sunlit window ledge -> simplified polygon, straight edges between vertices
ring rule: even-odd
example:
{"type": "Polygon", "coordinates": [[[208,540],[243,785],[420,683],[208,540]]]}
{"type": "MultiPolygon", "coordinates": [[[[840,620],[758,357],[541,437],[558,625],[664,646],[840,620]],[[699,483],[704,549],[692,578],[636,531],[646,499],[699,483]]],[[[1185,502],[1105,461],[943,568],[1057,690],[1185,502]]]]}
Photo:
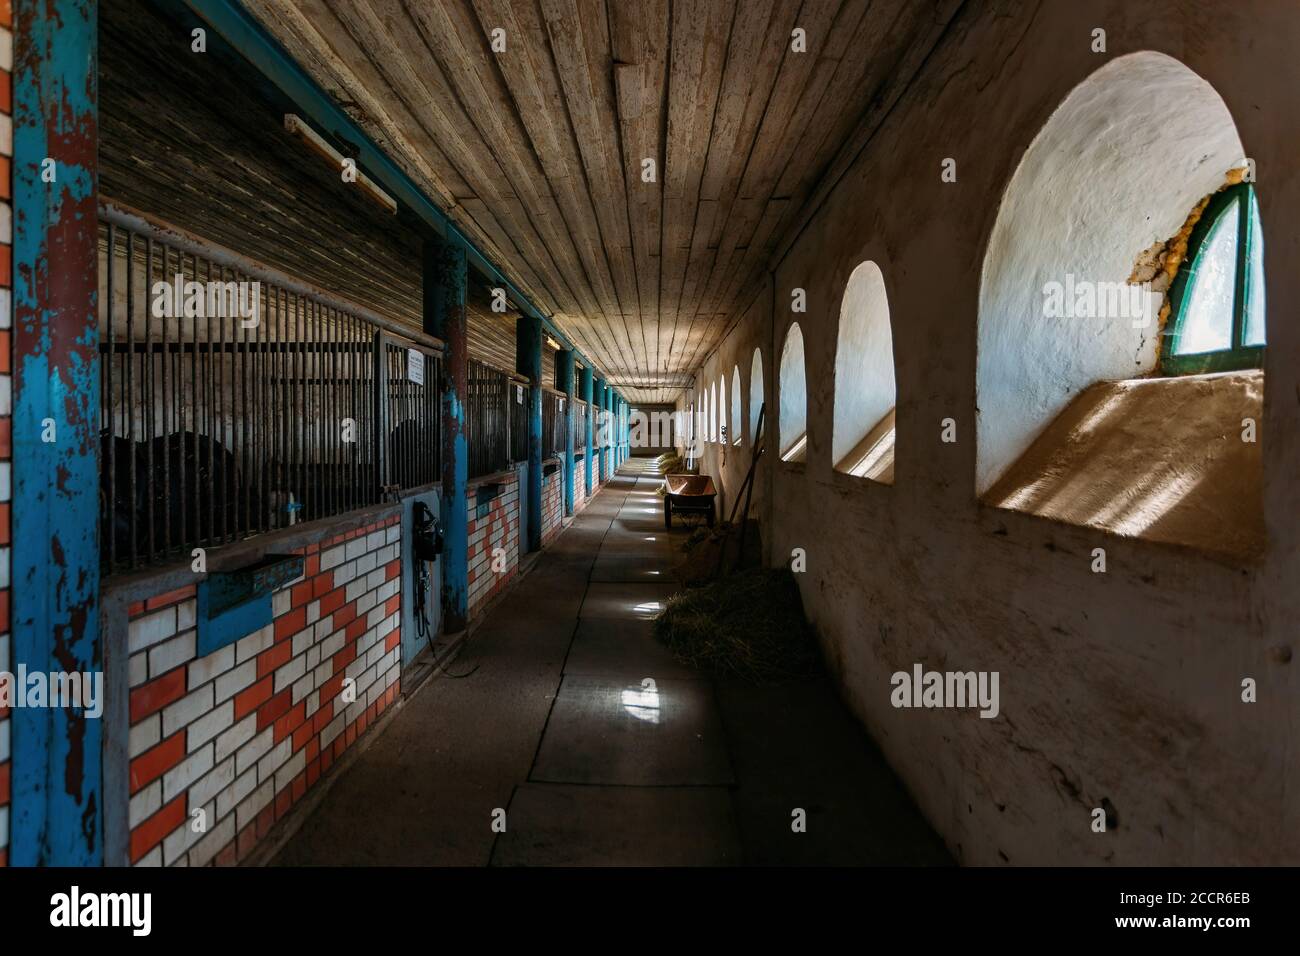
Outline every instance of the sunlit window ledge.
{"type": "Polygon", "coordinates": [[[1246,558],[1262,553],[1264,542],[1261,435],[1264,373],[1259,370],[1097,383],[1080,393],[980,499],[987,506],[1030,514],[1067,524],[1100,529],[1121,536],[1189,547],[1207,553],[1246,558]],[[1243,419],[1255,421],[1255,442],[1243,440],[1243,419]]]}

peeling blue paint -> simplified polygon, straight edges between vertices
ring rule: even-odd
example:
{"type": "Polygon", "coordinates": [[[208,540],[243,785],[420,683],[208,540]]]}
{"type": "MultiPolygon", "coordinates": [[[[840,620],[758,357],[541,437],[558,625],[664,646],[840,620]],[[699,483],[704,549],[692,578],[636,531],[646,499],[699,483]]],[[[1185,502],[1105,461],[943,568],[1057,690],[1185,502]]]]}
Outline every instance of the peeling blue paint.
{"type": "MultiPolygon", "coordinates": [[[[14,288],[12,664],[43,672],[103,671],[99,610],[98,490],[97,155],[97,5],[95,0],[48,0],[40,5],[22,4],[15,9],[14,226],[14,288]],[[43,160],[54,159],[55,182],[43,182],[43,160]],[[42,441],[46,419],[53,421],[55,442],[42,441]]],[[[16,865],[96,865],[103,860],[102,739],[100,720],[87,718],[81,707],[17,708],[12,712],[12,791],[10,860],[16,865]]]]}
{"type": "Polygon", "coordinates": [[[462,244],[433,239],[426,242],[423,255],[424,331],[443,339],[445,348],[442,364],[441,412],[442,460],[440,515],[444,538],[444,552],[441,558],[443,621],[447,632],[457,632],[465,626],[468,614],[468,447],[465,433],[468,353],[466,303],[468,275],[466,250],[462,244]]]}
{"type": "Polygon", "coordinates": [[[584,364],[580,375],[579,388],[583,400],[587,405],[585,446],[584,459],[584,497],[590,497],[593,485],[593,461],[595,454],[593,442],[595,410],[593,406],[594,384],[594,377],[591,367],[584,364]]]}
{"type": "Polygon", "coordinates": [[[528,378],[530,383],[528,417],[528,461],[526,507],[524,511],[527,521],[525,532],[528,552],[539,550],[541,546],[542,504],[542,324],[533,316],[521,315],[516,323],[516,371],[528,378]]]}
{"type": "Polygon", "coordinates": [[[556,388],[565,393],[565,428],[563,454],[563,514],[568,516],[573,514],[574,506],[574,401],[575,396],[574,383],[575,359],[573,350],[560,350],[556,357],[556,388]]]}

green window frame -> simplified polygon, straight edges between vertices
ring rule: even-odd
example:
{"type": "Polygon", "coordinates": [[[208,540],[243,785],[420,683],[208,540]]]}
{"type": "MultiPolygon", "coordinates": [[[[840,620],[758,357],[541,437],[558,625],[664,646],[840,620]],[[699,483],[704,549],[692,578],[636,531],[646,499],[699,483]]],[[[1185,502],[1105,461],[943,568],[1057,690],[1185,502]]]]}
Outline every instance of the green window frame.
{"type": "Polygon", "coordinates": [[[1170,289],[1170,316],[1163,335],[1161,368],[1165,375],[1180,375],[1262,368],[1264,344],[1246,344],[1247,318],[1253,301],[1264,294],[1263,288],[1254,288],[1254,273],[1251,268],[1253,257],[1262,253],[1262,236],[1256,235],[1257,201],[1252,184],[1238,183],[1214,194],[1190,235],[1186,257],[1170,289]],[[1198,272],[1203,263],[1202,254],[1220,219],[1235,213],[1237,217],[1236,257],[1233,294],[1232,323],[1228,349],[1181,354],[1180,348],[1190,295],[1195,291],[1198,272]]]}

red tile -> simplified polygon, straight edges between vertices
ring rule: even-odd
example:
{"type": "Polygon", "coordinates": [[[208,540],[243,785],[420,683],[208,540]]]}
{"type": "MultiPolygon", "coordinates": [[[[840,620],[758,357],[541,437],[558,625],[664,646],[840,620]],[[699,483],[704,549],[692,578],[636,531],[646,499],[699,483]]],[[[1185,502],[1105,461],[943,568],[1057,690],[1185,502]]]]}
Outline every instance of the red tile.
{"type": "Polygon", "coordinates": [[[186,688],[186,669],[182,665],[153,680],[130,691],[130,723],[134,724],[183,696],[186,688]]]}
{"type": "Polygon", "coordinates": [[[257,675],[259,679],[264,678],[289,661],[292,655],[292,642],[285,639],[257,655],[257,675]]]}
{"type": "Polygon", "coordinates": [[[335,613],[332,622],[332,629],[337,630],[348,624],[355,619],[356,615],[355,601],[346,605],[335,613]]]}
{"type": "Polygon", "coordinates": [[[182,793],[133,830],[130,836],[130,856],[133,863],[137,862],[162,841],[162,839],[182,824],[185,819],[186,803],[186,794],[182,793]]]}
{"type": "MultiPolygon", "coordinates": [[[[345,589],[340,588],[329,592],[320,597],[320,615],[321,619],[327,618],[343,605],[345,597],[345,589]]],[[[333,622],[337,627],[337,622],[333,622]]]]}
{"type": "MultiPolygon", "coordinates": [[[[291,707],[286,712],[275,719],[273,727],[273,743],[277,744],[285,738],[290,736],[304,724],[306,701],[304,700],[291,707]]],[[[293,748],[296,752],[298,748],[296,743],[293,748]]],[[[311,725],[307,723],[306,728],[310,730],[311,725]]]]}
{"type": "Polygon", "coordinates": [[[268,676],[252,686],[237,694],[234,699],[234,720],[238,721],[270,699],[273,689],[273,676],[268,676]]]}
{"type": "Polygon", "coordinates": [[[196,586],[188,585],[148,599],[145,606],[149,610],[153,610],[186,600],[196,595],[196,586]]]}
{"type": "Polygon", "coordinates": [[[130,784],[130,793],[135,793],[173,767],[180,763],[185,755],[185,731],[180,731],[131,760],[129,770],[130,784]]]}
{"type": "Polygon", "coordinates": [[[239,859],[245,858],[254,848],[257,842],[258,837],[256,821],[250,823],[238,834],[236,852],[239,859]]]}
{"type": "Polygon", "coordinates": [[[292,749],[294,753],[308,745],[313,738],[315,733],[312,721],[307,721],[298,726],[292,733],[292,749]]]}
{"type": "Polygon", "coordinates": [[[349,642],[354,641],[364,633],[367,627],[365,618],[357,618],[350,623],[345,631],[345,640],[349,642]]]}
{"type": "Polygon", "coordinates": [[[306,626],[306,607],[299,606],[276,619],[274,629],[274,640],[278,642],[283,639],[299,632],[306,626]]]}
{"type": "MultiPolygon", "coordinates": [[[[335,676],[339,675],[351,662],[355,660],[357,654],[355,641],[349,639],[350,642],[334,655],[332,659],[333,667],[333,672],[335,676]]],[[[364,621],[359,622],[364,625],[364,621]]]]}
{"type": "Polygon", "coordinates": [[[292,693],[290,688],[286,688],[273,697],[260,707],[257,712],[257,728],[259,732],[272,725],[276,719],[288,712],[292,704],[292,693]]]}

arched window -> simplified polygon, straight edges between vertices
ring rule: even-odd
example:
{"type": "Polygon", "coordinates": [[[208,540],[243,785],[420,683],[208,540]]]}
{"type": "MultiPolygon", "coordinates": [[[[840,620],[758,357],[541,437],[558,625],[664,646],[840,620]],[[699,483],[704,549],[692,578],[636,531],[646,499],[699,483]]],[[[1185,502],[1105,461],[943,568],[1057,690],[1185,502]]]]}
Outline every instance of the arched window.
{"type": "Polygon", "coordinates": [[[864,261],[850,275],[842,300],[837,337],[832,453],[835,470],[885,483],[892,483],[894,470],[895,418],[896,391],[890,314],[883,274],[873,261],[864,261]]]}
{"type": "Polygon", "coordinates": [[[1168,375],[1225,371],[1262,367],[1265,338],[1265,303],[1263,269],[1263,239],[1254,187],[1242,181],[1213,195],[1189,235],[1186,256],[1170,290],[1170,316],[1165,328],[1161,369],[1168,375]]]}
{"type": "Polygon", "coordinates": [[[740,370],[737,364],[733,369],[732,381],[731,412],[730,418],[731,426],[731,443],[738,446],[742,444],[743,423],[740,370]]]}
{"type": "Polygon", "coordinates": [[[726,378],[724,373],[719,379],[718,388],[719,401],[718,408],[718,428],[717,439],[718,443],[724,445],[728,444],[727,406],[726,383],[726,378]]]}
{"type": "Polygon", "coordinates": [[[1207,81],[1168,54],[1146,51],[1116,57],[1083,80],[1051,114],[1027,149],[1005,190],[986,248],[980,283],[976,374],[977,492],[985,503],[1058,521],[1235,556],[1257,554],[1264,542],[1262,443],[1242,431],[1262,421],[1264,312],[1261,228],[1242,143],[1225,101],[1207,81]]]}
{"type": "Polygon", "coordinates": [[[749,423],[751,442],[756,442],[758,437],[759,417],[764,400],[763,371],[763,366],[761,349],[756,347],[753,354],[750,377],[749,408],[749,423]]]}
{"type": "Polygon", "coordinates": [[[780,404],[779,427],[779,440],[780,456],[783,461],[804,461],[806,456],[807,434],[806,418],[807,410],[806,380],[803,335],[797,322],[790,325],[782,350],[779,369],[779,398],[780,404]]]}
{"type": "Polygon", "coordinates": [[[706,436],[706,440],[711,442],[716,441],[717,431],[717,388],[716,383],[711,383],[709,390],[709,398],[708,402],[709,410],[709,417],[708,430],[706,436]]]}

